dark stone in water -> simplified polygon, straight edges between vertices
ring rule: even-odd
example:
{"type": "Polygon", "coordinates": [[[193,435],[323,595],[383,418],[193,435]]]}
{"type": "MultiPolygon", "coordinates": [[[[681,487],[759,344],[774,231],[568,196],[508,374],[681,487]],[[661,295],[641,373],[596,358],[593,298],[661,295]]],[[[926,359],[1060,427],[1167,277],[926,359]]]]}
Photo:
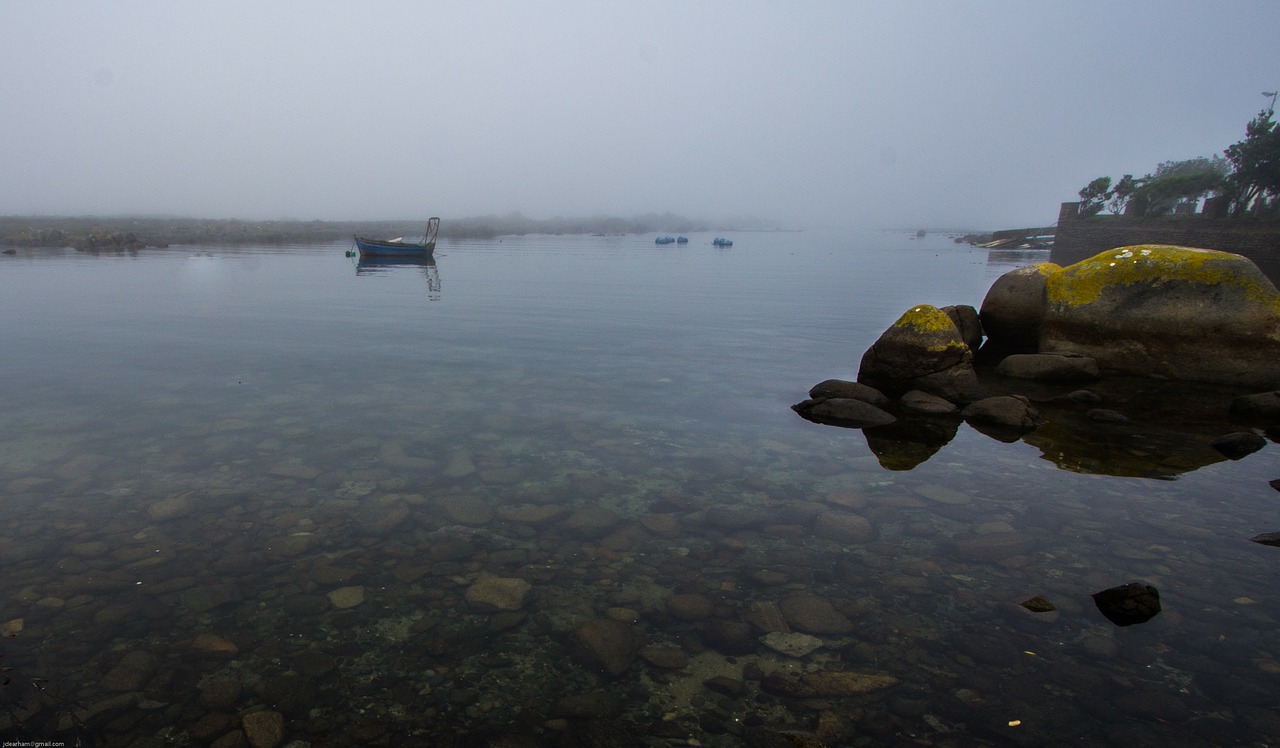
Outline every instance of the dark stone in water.
{"type": "Polygon", "coordinates": [[[791,406],[795,412],[808,420],[822,424],[858,428],[886,425],[894,422],[896,418],[883,410],[864,401],[851,398],[838,398],[816,399],[811,398],[791,406]]]}
{"type": "Polygon", "coordinates": [[[1251,541],[1260,544],[1280,547],[1280,532],[1272,532],[1270,533],[1264,533],[1251,538],[1251,541]]]}
{"type": "Polygon", "coordinates": [[[284,674],[265,678],[258,688],[258,694],[267,704],[280,711],[292,715],[304,715],[315,705],[318,689],[315,681],[301,675],[284,674]]]}
{"type": "Polygon", "coordinates": [[[1136,583],[1131,583],[1102,591],[1093,595],[1094,602],[1100,612],[1109,620],[1118,626],[1127,626],[1146,622],[1161,611],[1158,591],[1153,586],[1136,583]]]}
{"type": "Polygon", "coordinates": [[[1042,613],[1055,611],[1056,607],[1048,600],[1043,596],[1039,595],[1021,603],[1022,607],[1036,613],[1042,613]]]}
{"type": "Polygon", "coordinates": [[[750,624],[744,622],[721,619],[711,619],[700,626],[703,641],[707,646],[726,655],[744,655],[753,654],[757,648],[757,642],[754,631],[750,624]]]}
{"type": "Polygon", "coordinates": [[[1209,445],[1231,460],[1238,460],[1263,448],[1266,444],[1266,438],[1251,432],[1236,432],[1216,438],[1209,445]]]}
{"type": "Polygon", "coordinates": [[[738,679],[731,678],[727,676],[720,675],[704,681],[703,685],[713,691],[730,696],[736,697],[742,695],[745,691],[745,683],[738,679]]]}
{"type": "Polygon", "coordinates": [[[554,713],[561,716],[580,719],[587,718],[593,718],[598,719],[609,718],[621,713],[623,705],[619,696],[601,691],[596,691],[590,693],[569,695],[556,702],[554,709],[554,713]]]}
{"type": "Polygon", "coordinates": [[[888,397],[874,388],[861,383],[841,380],[829,379],[814,386],[809,392],[809,397],[816,400],[839,398],[860,400],[882,409],[890,407],[892,403],[888,397]]]}

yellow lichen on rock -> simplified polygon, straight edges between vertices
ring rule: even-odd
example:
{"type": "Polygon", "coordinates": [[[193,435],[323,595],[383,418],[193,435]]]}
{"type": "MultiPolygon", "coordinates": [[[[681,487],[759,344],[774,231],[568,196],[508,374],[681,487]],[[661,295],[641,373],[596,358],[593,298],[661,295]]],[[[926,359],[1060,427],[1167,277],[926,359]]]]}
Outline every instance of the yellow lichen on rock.
{"type": "Polygon", "coordinates": [[[894,327],[911,327],[920,331],[940,331],[955,325],[948,316],[935,306],[923,304],[914,307],[906,312],[894,323],[894,327]]]}
{"type": "Polygon", "coordinates": [[[1046,282],[1047,301],[1051,305],[1079,306],[1096,301],[1106,288],[1139,283],[1161,284],[1173,281],[1183,281],[1209,286],[1237,287],[1249,301],[1265,304],[1280,314],[1280,292],[1250,261],[1238,255],[1222,251],[1165,245],[1135,245],[1109,250],[1048,275],[1046,282]]]}
{"type": "Polygon", "coordinates": [[[927,348],[932,351],[945,351],[949,348],[963,348],[965,344],[960,338],[960,331],[947,313],[935,306],[923,304],[918,306],[914,306],[892,324],[896,329],[909,328],[917,333],[954,333],[955,341],[935,343],[927,348]]]}
{"type": "Polygon", "coordinates": [[[901,329],[908,329],[916,333],[951,334],[954,339],[930,344],[927,349],[930,351],[939,352],[954,348],[958,349],[965,346],[958,329],[950,317],[940,309],[931,305],[924,304],[913,307],[901,316],[891,327],[901,329]]]}

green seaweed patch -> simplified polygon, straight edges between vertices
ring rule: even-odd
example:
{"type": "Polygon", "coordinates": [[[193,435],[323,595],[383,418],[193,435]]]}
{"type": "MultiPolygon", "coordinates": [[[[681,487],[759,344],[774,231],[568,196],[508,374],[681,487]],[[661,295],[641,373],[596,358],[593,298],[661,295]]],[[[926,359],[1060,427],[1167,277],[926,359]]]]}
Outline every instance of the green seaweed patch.
{"type": "Polygon", "coordinates": [[[960,337],[959,332],[951,318],[943,311],[931,305],[923,304],[906,311],[894,324],[892,328],[920,335],[929,334],[934,337],[945,336],[946,340],[926,346],[928,351],[939,352],[955,348],[962,348],[967,346],[960,337]]]}
{"type": "Polygon", "coordinates": [[[1280,293],[1252,263],[1242,256],[1216,250],[1149,244],[1130,246],[1109,250],[1048,275],[1046,282],[1048,302],[1072,306],[1080,306],[1096,301],[1106,288],[1141,283],[1162,283],[1170,281],[1185,281],[1207,286],[1232,286],[1240,289],[1249,301],[1265,305],[1280,314],[1280,293]]]}

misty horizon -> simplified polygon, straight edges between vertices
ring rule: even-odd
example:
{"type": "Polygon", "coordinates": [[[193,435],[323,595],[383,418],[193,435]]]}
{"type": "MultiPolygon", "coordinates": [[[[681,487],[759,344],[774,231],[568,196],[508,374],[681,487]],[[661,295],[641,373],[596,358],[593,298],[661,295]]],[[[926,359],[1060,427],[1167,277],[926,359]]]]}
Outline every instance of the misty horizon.
{"type": "Polygon", "coordinates": [[[0,149],[0,215],[228,218],[241,220],[342,221],[522,215],[535,220],[672,213],[723,225],[747,221],[791,229],[850,227],[952,230],[1052,225],[1060,205],[1096,176],[1149,173],[1162,161],[1213,156],[1238,139],[1280,79],[1270,36],[1280,24],[1280,5],[1248,1],[1220,9],[1187,2],[1065,6],[811,3],[792,6],[722,3],[614,8],[568,2],[533,8],[490,2],[443,8],[398,4],[292,3],[180,6],[154,2],[112,6],[85,3],[10,7],[0,28],[0,91],[10,106],[5,144],[0,149]]]}

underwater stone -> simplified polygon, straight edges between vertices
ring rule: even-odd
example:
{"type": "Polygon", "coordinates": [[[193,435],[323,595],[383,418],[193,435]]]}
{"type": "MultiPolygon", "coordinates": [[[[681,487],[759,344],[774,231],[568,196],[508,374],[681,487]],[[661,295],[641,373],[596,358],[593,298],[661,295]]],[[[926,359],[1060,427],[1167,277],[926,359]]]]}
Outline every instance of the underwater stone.
{"type": "Polygon", "coordinates": [[[640,652],[640,657],[653,666],[663,669],[676,670],[684,668],[688,665],[688,656],[678,646],[667,644],[655,644],[644,647],[640,652]]]}
{"type": "Polygon", "coordinates": [[[864,543],[874,539],[877,535],[876,530],[868,520],[860,515],[849,512],[834,510],[824,510],[815,519],[813,525],[813,534],[818,537],[848,543],[864,543]]]}
{"type": "Polygon", "coordinates": [[[787,633],[776,631],[763,636],[759,639],[766,647],[774,651],[792,658],[801,658],[824,646],[823,641],[817,637],[800,633],[787,633]]]}
{"type": "Polygon", "coordinates": [[[156,521],[163,521],[186,516],[192,513],[194,507],[192,502],[188,496],[179,496],[153,502],[148,506],[147,511],[149,518],[156,521]]]}
{"type": "Polygon", "coordinates": [[[639,645],[638,635],[632,627],[624,623],[609,619],[593,619],[583,623],[572,632],[571,639],[575,646],[575,654],[588,663],[598,667],[611,676],[619,676],[630,667],[636,656],[639,645]]]}
{"type": "Polygon", "coordinates": [[[1029,552],[1035,547],[1035,540],[1029,536],[1015,532],[1003,532],[981,535],[957,537],[954,542],[955,555],[966,561],[980,562],[995,561],[1029,552]]]}
{"type": "Polygon", "coordinates": [[[100,684],[105,691],[131,691],[140,690],[151,678],[156,672],[159,662],[158,657],[152,653],[144,650],[132,650],[124,655],[117,663],[103,678],[100,684]]]}
{"type": "Polygon", "coordinates": [[[284,734],[283,717],[281,713],[273,711],[258,711],[242,716],[242,726],[249,745],[253,748],[274,748],[282,742],[284,734]]]}
{"type": "Polygon", "coordinates": [[[341,610],[353,608],[364,602],[364,590],[363,586],[349,586],[336,589],[329,592],[327,596],[334,608],[341,610]]]}
{"type": "Polygon", "coordinates": [[[779,603],[779,607],[790,626],[803,632],[817,634],[843,635],[854,631],[854,625],[845,615],[836,610],[826,598],[807,593],[802,593],[785,599],[779,603]]]}
{"type": "Polygon", "coordinates": [[[1035,613],[1045,613],[1058,610],[1048,599],[1041,595],[1037,596],[1022,602],[1021,606],[1035,613]]]}
{"type": "Polygon", "coordinates": [[[703,595],[686,593],[673,595],[666,602],[666,609],[673,617],[685,621],[698,621],[711,616],[713,609],[713,603],[703,595]]]}
{"type": "Polygon", "coordinates": [[[883,674],[861,673],[846,671],[821,671],[802,675],[797,681],[783,676],[771,675],[764,678],[761,685],[766,690],[773,693],[800,698],[827,698],[858,695],[887,688],[897,684],[898,680],[895,676],[883,674]]]}
{"type": "Polygon", "coordinates": [[[1097,609],[1109,620],[1118,626],[1127,626],[1145,622],[1159,613],[1161,609],[1158,591],[1153,586],[1136,583],[1131,583],[1108,589],[1092,595],[1097,609]]]}
{"type": "Polygon", "coordinates": [[[514,611],[523,608],[533,587],[526,580],[515,578],[487,577],[478,580],[467,589],[465,596],[467,603],[478,610],[489,611],[514,611]]]}
{"type": "Polygon", "coordinates": [[[238,653],[238,647],[232,642],[221,636],[207,632],[203,632],[195,636],[191,647],[197,651],[209,654],[226,655],[234,655],[238,653]]]}

